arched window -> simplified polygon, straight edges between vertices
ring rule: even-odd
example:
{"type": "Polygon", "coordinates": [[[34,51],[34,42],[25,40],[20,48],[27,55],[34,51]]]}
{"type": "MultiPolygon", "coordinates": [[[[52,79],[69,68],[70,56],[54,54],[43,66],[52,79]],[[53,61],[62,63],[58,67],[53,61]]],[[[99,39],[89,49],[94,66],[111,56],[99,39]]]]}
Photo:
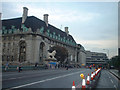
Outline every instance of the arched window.
{"type": "Polygon", "coordinates": [[[43,60],[44,47],[45,46],[44,42],[42,42],[40,43],[39,56],[39,61],[42,62],[43,60]]]}
{"type": "Polygon", "coordinates": [[[24,42],[23,40],[19,42],[19,62],[23,62],[26,61],[26,45],[25,40],[24,42]]]}

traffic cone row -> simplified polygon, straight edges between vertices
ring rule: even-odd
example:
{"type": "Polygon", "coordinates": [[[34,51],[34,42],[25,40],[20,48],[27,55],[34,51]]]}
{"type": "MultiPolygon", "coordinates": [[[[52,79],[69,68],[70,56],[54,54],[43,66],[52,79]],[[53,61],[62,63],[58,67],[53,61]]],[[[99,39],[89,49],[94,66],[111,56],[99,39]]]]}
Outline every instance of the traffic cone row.
{"type": "MultiPolygon", "coordinates": [[[[91,79],[89,73],[87,77],[87,82],[85,82],[85,77],[83,77],[82,82],[82,90],[85,90],[86,86],[86,84],[89,85],[90,83],[90,78],[92,82],[93,79],[94,81],[95,76],[97,76],[101,69],[101,68],[96,69],[94,72],[91,73],[91,79]]],[[[72,90],[75,90],[75,82],[73,80],[73,83],[72,90]]]]}

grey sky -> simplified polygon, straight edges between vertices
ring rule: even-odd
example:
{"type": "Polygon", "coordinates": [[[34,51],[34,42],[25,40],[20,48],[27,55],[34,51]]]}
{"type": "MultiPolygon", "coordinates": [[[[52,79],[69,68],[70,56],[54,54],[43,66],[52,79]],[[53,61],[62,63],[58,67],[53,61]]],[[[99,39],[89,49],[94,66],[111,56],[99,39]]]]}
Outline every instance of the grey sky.
{"type": "Polygon", "coordinates": [[[64,27],[67,26],[69,27],[69,31],[76,41],[76,42],[81,44],[86,48],[84,49],[88,50],[107,53],[107,51],[103,51],[103,49],[108,49],[110,57],[117,55],[118,41],[118,3],[116,2],[31,2],[16,2],[12,3],[8,2],[4,3],[2,3],[2,12],[3,14],[2,19],[6,19],[11,18],[21,17],[23,12],[22,8],[25,6],[29,8],[28,15],[31,16],[35,16],[41,19],[43,19],[43,14],[49,14],[49,23],[55,26],[64,30],[64,27]],[[62,28],[61,26],[62,24],[62,28]]]}

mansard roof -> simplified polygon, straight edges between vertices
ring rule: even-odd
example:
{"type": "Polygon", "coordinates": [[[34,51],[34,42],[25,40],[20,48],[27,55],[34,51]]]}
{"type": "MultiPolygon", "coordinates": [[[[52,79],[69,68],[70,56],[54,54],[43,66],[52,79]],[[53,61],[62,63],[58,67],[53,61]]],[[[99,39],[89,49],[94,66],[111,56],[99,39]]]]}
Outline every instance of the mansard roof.
{"type": "MultiPolygon", "coordinates": [[[[50,32],[51,33],[55,32],[56,35],[61,35],[59,36],[64,37],[70,40],[71,40],[76,43],[72,36],[70,35],[67,36],[66,32],[63,31],[59,29],[52,25],[48,24],[48,28],[45,23],[45,22],[34,16],[28,16],[25,22],[26,23],[24,23],[27,28],[31,28],[34,33],[36,30],[42,28],[40,27],[44,27],[44,32],[47,32],[48,29],[50,32]]],[[[18,17],[20,18],[16,18],[10,19],[2,20],[2,26],[5,26],[6,29],[10,29],[12,27],[10,26],[15,26],[15,28],[20,29],[21,27],[22,17],[18,17]]]]}

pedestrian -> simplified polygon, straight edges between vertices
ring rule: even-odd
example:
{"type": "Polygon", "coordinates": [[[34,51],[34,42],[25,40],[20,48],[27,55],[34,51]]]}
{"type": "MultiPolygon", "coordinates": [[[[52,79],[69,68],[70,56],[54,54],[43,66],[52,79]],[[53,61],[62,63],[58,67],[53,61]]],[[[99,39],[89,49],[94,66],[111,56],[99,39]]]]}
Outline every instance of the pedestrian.
{"type": "Polygon", "coordinates": [[[7,62],[5,66],[5,72],[9,67],[9,63],[7,62]]]}
{"type": "Polygon", "coordinates": [[[18,72],[22,71],[22,69],[20,65],[19,67],[19,71],[18,72]]]}
{"type": "Polygon", "coordinates": [[[50,70],[52,67],[50,63],[50,65],[50,70]]]}
{"type": "Polygon", "coordinates": [[[35,63],[35,70],[37,67],[38,63],[35,63]]]}
{"type": "Polygon", "coordinates": [[[57,67],[57,65],[55,65],[55,70],[57,67]]]}
{"type": "Polygon", "coordinates": [[[18,68],[18,72],[22,71],[21,62],[18,67],[16,68],[18,68]]]}
{"type": "Polygon", "coordinates": [[[66,66],[66,70],[68,70],[68,63],[66,66]]]}

